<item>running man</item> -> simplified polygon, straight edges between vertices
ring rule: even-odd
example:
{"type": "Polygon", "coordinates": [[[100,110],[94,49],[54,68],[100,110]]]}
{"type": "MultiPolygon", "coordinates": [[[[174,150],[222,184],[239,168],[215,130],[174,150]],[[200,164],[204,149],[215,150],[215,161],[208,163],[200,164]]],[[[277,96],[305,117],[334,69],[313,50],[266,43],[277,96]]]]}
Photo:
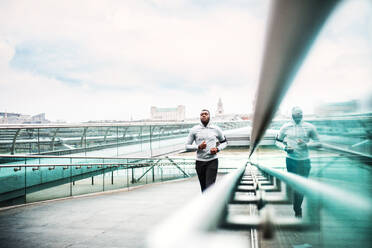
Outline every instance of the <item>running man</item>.
{"type": "Polygon", "coordinates": [[[215,183],[218,167],[218,162],[217,153],[223,149],[227,146],[227,142],[225,137],[221,129],[217,126],[210,124],[210,113],[207,109],[203,109],[200,114],[200,124],[195,126],[191,129],[189,134],[187,138],[186,147],[186,151],[197,151],[196,156],[196,170],[200,184],[202,193],[210,186],[215,183]],[[195,141],[195,144],[192,143],[195,141]]]}
{"type": "MultiPolygon", "coordinates": [[[[286,162],[287,171],[304,177],[308,177],[311,169],[308,147],[319,147],[321,146],[315,126],[309,123],[302,121],[303,116],[301,108],[297,107],[292,107],[292,121],[287,123],[282,126],[276,138],[276,145],[287,153],[286,162]],[[313,139],[313,143],[309,141],[313,139]]],[[[302,210],[301,206],[303,201],[303,196],[297,192],[294,192],[293,207],[296,217],[301,218],[302,216],[302,210]]]]}

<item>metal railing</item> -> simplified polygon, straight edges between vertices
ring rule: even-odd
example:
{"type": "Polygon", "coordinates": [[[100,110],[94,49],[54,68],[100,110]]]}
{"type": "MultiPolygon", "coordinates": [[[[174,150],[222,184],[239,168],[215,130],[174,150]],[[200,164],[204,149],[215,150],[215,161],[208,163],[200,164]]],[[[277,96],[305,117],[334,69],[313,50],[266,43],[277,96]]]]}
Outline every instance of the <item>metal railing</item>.
{"type": "Polygon", "coordinates": [[[343,148],[338,146],[325,143],[322,143],[322,148],[323,148],[330,151],[334,151],[342,153],[347,154],[354,157],[366,162],[366,163],[371,165],[372,161],[372,155],[356,151],[354,151],[350,149],[343,148]]]}
{"type": "MultiPolygon", "coordinates": [[[[319,247],[362,247],[371,244],[371,232],[372,206],[370,193],[363,195],[311,179],[306,179],[289,173],[278,171],[266,166],[255,164],[257,168],[250,166],[246,168],[242,167],[213,186],[204,194],[162,224],[149,238],[148,247],[226,247],[226,243],[231,247],[256,247],[260,245],[259,238],[272,238],[274,230],[289,230],[296,231],[305,230],[312,231],[318,234],[312,241],[317,242],[319,247]],[[274,215],[270,209],[270,205],[277,204],[290,205],[292,200],[292,190],[297,191],[305,195],[307,208],[303,219],[285,218],[274,215]],[[225,233],[226,229],[237,229],[243,231],[250,230],[251,240],[250,245],[247,237],[237,238],[231,232],[225,233]],[[245,205],[245,214],[233,216],[229,207],[234,204],[240,204],[245,205]],[[257,238],[256,228],[260,230],[257,238]]],[[[253,154],[291,84],[295,76],[326,20],[335,7],[341,1],[306,0],[302,1],[290,0],[273,1],[273,6],[267,34],[262,66],[254,107],[253,122],[250,139],[250,156],[253,154]]],[[[331,145],[324,144],[324,148],[350,155],[354,158],[363,159],[367,164],[371,162],[371,156],[365,154],[331,145]]],[[[369,174],[365,173],[363,182],[370,183],[359,187],[370,187],[371,183],[368,179],[369,174]]],[[[358,164],[357,167],[368,170],[364,165],[358,164]]]]}
{"type": "Polygon", "coordinates": [[[195,175],[194,168],[195,160],[187,158],[171,158],[167,157],[151,158],[144,157],[140,158],[94,157],[25,156],[7,156],[1,155],[0,160],[5,160],[8,162],[0,164],[0,206],[4,206],[15,205],[44,200],[105,191],[116,189],[128,189],[139,185],[181,178],[185,178],[195,175]]]}
{"type": "Polygon", "coordinates": [[[303,177],[266,166],[249,162],[228,175],[184,208],[165,221],[148,237],[148,247],[203,247],[207,244],[213,244],[213,247],[225,247],[228,241],[230,247],[260,247],[260,243],[264,240],[274,238],[275,230],[300,232],[300,231],[317,233],[318,238],[331,230],[323,230],[332,222],[335,228],[347,230],[348,234],[356,237],[342,244],[335,242],[335,237],[318,241],[319,247],[349,247],[348,242],[352,242],[358,246],[367,244],[372,241],[370,234],[372,227],[370,221],[372,217],[372,200],[356,192],[348,191],[332,185],[303,177]],[[290,216],[276,215],[273,206],[282,205],[292,205],[292,191],[299,192],[305,196],[304,217],[300,219],[290,216]],[[232,230],[247,231],[249,236],[238,238],[232,233],[224,233],[224,230],[232,230]],[[229,209],[234,205],[244,206],[244,214],[236,214],[229,209]],[[348,226],[352,223],[353,227],[348,226]]]}
{"type": "MultiPolygon", "coordinates": [[[[245,170],[245,163],[243,165],[223,178],[219,183],[205,191],[205,193],[197,198],[180,211],[170,218],[169,218],[152,233],[148,239],[148,247],[158,248],[183,247],[201,247],[205,244],[209,244],[213,247],[226,247],[227,239],[222,243],[217,243],[220,241],[218,237],[211,234],[211,231],[217,230],[224,221],[226,215],[228,203],[229,203],[237,185],[245,170]]],[[[236,246],[235,240],[233,244],[228,245],[235,247],[247,247],[245,246],[236,246]]]]}
{"type": "MultiPolygon", "coordinates": [[[[98,124],[94,123],[80,124],[52,124],[48,125],[42,124],[37,125],[33,124],[0,125],[0,154],[37,154],[62,155],[94,151],[111,148],[118,148],[106,156],[115,155],[121,155],[125,154],[125,147],[131,146],[131,153],[136,145],[136,151],[149,151],[150,156],[154,155],[152,151],[161,147],[166,147],[170,140],[176,141],[180,144],[184,143],[183,139],[192,127],[198,123],[195,122],[145,122],[141,123],[132,123],[98,124]]],[[[215,123],[225,130],[233,129],[249,125],[250,121],[224,121],[215,123]]]]}
{"type": "MultiPolygon", "coordinates": [[[[353,212],[351,218],[357,219],[361,217],[368,219],[372,219],[372,200],[359,195],[357,192],[349,192],[328,184],[319,182],[299,176],[295,174],[282,171],[262,165],[250,163],[255,166],[261,171],[270,176],[275,178],[284,183],[294,190],[306,196],[309,201],[316,201],[317,204],[330,210],[339,208],[343,208],[353,212]]],[[[330,211],[331,213],[335,214],[339,213],[336,211],[330,211]]],[[[311,219],[313,216],[307,216],[311,219]]]]}

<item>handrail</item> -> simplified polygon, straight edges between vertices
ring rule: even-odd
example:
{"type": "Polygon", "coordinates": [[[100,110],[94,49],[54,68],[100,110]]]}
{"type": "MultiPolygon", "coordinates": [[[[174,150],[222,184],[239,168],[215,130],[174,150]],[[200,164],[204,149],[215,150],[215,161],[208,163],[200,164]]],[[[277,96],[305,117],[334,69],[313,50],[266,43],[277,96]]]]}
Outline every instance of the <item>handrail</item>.
{"type": "Polygon", "coordinates": [[[372,155],[371,155],[364,153],[344,148],[329,144],[325,143],[322,143],[322,148],[324,148],[330,150],[336,151],[349,154],[350,155],[361,157],[367,159],[372,160],[372,155]]]}
{"type": "MultiPolygon", "coordinates": [[[[189,121],[185,122],[137,122],[115,123],[93,123],[59,124],[0,124],[0,129],[22,129],[31,128],[35,129],[40,128],[68,128],[91,127],[116,127],[139,126],[165,126],[163,125],[172,126],[187,125],[191,125],[199,123],[198,121],[189,121]]],[[[221,123],[235,123],[244,122],[249,123],[250,121],[241,120],[237,121],[215,121],[216,124],[221,123]]]]}
{"type": "Polygon", "coordinates": [[[291,173],[285,172],[262,165],[252,163],[250,164],[255,166],[262,171],[272,176],[277,178],[285,183],[298,192],[308,197],[308,199],[315,199],[321,202],[324,207],[331,209],[338,209],[341,207],[350,210],[355,218],[355,216],[360,216],[366,219],[372,219],[372,200],[366,198],[359,195],[355,192],[348,192],[324,183],[319,182],[296,175],[291,173]]]}
{"type": "MultiPolygon", "coordinates": [[[[0,155],[0,158],[46,158],[50,158],[69,159],[151,159],[151,158],[147,156],[145,157],[113,157],[93,156],[63,156],[43,155],[0,155]]],[[[165,157],[158,157],[152,159],[168,159],[168,156],[163,156],[165,157]]],[[[178,159],[187,160],[194,160],[196,159],[189,158],[185,158],[181,157],[178,159]]]]}
{"type": "MultiPolygon", "coordinates": [[[[113,166],[132,165],[141,165],[142,167],[151,166],[155,164],[150,162],[144,163],[130,163],[126,162],[128,163],[85,163],[79,164],[81,163],[67,164],[23,164],[15,165],[0,165],[0,168],[4,168],[23,167],[63,167],[86,166],[113,166]]],[[[159,163],[156,165],[173,165],[175,164],[168,162],[170,163],[159,163]]]]}
{"type": "Polygon", "coordinates": [[[215,230],[221,222],[226,213],[227,205],[236,186],[245,171],[246,163],[236,170],[225,176],[221,180],[212,187],[208,189],[200,196],[174,215],[157,227],[155,231],[151,233],[148,239],[148,247],[161,248],[188,247],[197,247],[197,244],[192,245],[192,242],[199,242],[203,239],[212,238],[206,234],[208,231],[215,230]],[[182,228],[176,228],[182,223],[182,228]]]}

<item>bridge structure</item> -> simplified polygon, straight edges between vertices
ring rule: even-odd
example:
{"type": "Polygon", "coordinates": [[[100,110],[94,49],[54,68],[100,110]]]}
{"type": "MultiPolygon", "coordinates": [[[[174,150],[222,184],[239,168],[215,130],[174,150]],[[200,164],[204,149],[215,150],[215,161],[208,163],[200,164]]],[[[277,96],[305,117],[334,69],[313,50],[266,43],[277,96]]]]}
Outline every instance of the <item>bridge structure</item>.
{"type": "MultiPolygon", "coordinates": [[[[30,202],[29,193],[36,192],[53,187],[72,183],[91,177],[91,184],[96,185],[102,181],[102,190],[106,190],[113,187],[103,184],[105,180],[95,180],[96,175],[107,176],[111,172],[111,185],[114,185],[115,171],[120,178],[125,174],[125,182],[121,182],[119,187],[128,187],[140,184],[148,179],[145,175],[152,174],[151,182],[165,179],[172,176],[172,172],[164,168],[174,167],[182,173],[177,176],[189,176],[184,165],[190,163],[186,160],[172,159],[159,156],[185,151],[185,139],[191,127],[198,123],[181,124],[177,123],[145,123],[147,124],[123,125],[25,125],[5,125],[0,127],[1,141],[1,151],[6,154],[0,155],[0,164],[3,168],[0,177],[0,204],[5,205],[9,204],[30,202]],[[155,172],[155,168],[161,168],[161,177],[155,172]]],[[[250,124],[248,122],[222,122],[216,123],[228,133],[250,124]]],[[[73,189],[78,187],[71,187],[67,195],[74,196],[73,189]]]]}
{"type": "MultiPolygon", "coordinates": [[[[149,156],[160,155],[151,153],[156,149],[162,147],[178,145],[184,142],[183,138],[187,135],[190,129],[198,123],[168,122],[143,123],[107,124],[86,124],[70,125],[66,124],[46,125],[4,125],[0,126],[0,154],[12,154],[10,155],[23,154],[54,155],[86,154],[93,151],[104,150],[106,156],[115,156],[131,154],[138,152],[147,151],[149,156]]],[[[248,126],[252,123],[247,121],[226,121],[217,123],[222,129],[227,130],[248,126]]]]}
{"type": "MultiPolygon", "coordinates": [[[[332,142],[322,142],[323,147],[312,151],[312,167],[310,179],[304,179],[285,173],[284,154],[275,147],[275,136],[279,128],[286,120],[274,120],[265,134],[256,153],[249,160],[250,135],[252,128],[250,122],[244,123],[239,122],[223,123],[229,145],[229,149],[221,154],[219,170],[220,175],[227,174],[212,188],[204,195],[209,197],[195,197],[190,205],[170,218],[164,217],[165,223],[149,236],[149,244],[139,242],[138,247],[167,247],[172,247],[183,239],[189,239],[197,233],[181,229],[182,233],[174,233],[174,222],[187,223],[191,220],[196,221],[188,227],[200,231],[197,235],[202,235],[203,242],[217,244],[222,237],[234,246],[253,246],[274,247],[278,244],[309,244],[321,247],[359,242],[363,244],[369,240],[370,224],[361,219],[369,218],[372,188],[370,173],[371,156],[368,152],[370,148],[369,127],[372,118],[370,114],[325,119],[309,119],[318,129],[321,139],[332,142]],[[291,192],[298,187],[306,196],[306,208],[303,220],[295,219],[292,214],[291,203],[291,192]],[[208,227],[197,227],[202,217],[194,212],[200,208],[199,204],[205,205],[204,211],[215,212],[214,206],[222,205],[214,215],[205,214],[208,227]],[[343,238],[340,242],[335,242],[335,235],[341,232],[348,232],[347,243],[343,238]],[[331,235],[326,230],[331,227],[339,230],[331,235]],[[350,216],[346,214],[356,209],[359,214],[350,216]],[[212,229],[215,234],[210,240],[209,234],[212,229]],[[170,244],[165,244],[163,240],[168,240],[170,244]],[[287,239],[281,241],[281,235],[287,239]]],[[[195,177],[195,158],[184,151],[186,131],[181,134],[172,127],[172,131],[162,137],[152,136],[158,145],[150,144],[150,135],[144,132],[144,137],[128,138],[128,142],[121,143],[112,138],[114,142],[101,145],[87,146],[85,151],[78,147],[76,153],[57,150],[48,152],[61,152],[60,154],[32,153],[11,155],[6,148],[7,154],[0,155],[0,203],[5,213],[11,206],[23,206],[58,199],[68,199],[80,196],[121,191],[132,191],[146,185],[153,185],[179,179],[189,180],[195,177]],[[142,156],[115,156],[117,152],[126,150],[142,156]],[[107,154],[112,156],[93,156],[94,153],[107,154]]],[[[29,141],[33,147],[51,147],[52,139],[35,139],[29,141]]],[[[36,133],[35,126],[25,125],[21,127],[2,127],[2,133],[14,132],[13,128],[23,129],[26,134],[28,127],[36,133]]],[[[81,137],[73,137],[74,131],[68,140],[81,141],[81,137]]],[[[38,126],[41,130],[51,129],[55,131],[56,127],[38,126]]],[[[85,129],[79,126],[69,126],[70,130],[85,129]]],[[[98,136],[95,140],[103,141],[105,136],[98,136]]],[[[3,145],[12,145],[9,138],[3,145]]],[[[105,127],[108,131],[116,127],[105,127]]],[[[15,244],[6,239],[12,247],[15,244]]],[[[99,126],[94,126],[98,130],[102,130],[99,126]]],[[[150,126],[141,128],[150,130],[150,126]]],[[[35,241],[35,245],[41,245],[35,241]]]]}
{"type": "Polygon", "coordinates": [[[181,124],[117,125],[25,126],[5,126],[1,128],[1,162],[0,166],[2,207],[0,213],[0,244],[5,247],[20,247],[26,244],[32,247],[96,247],[105,245],[111,247],[341,247],[368,247],[372,242],[371,112],[352,115],[330,116],[305,120],[314,124],[320,135],[322,147],[311,151],[311,171],[308,179],[286,172],[284,159],[285,154],[274,146],[276,132],[285,120],[275,120],[274,115],[285,95],[325,21],[339,1],[311,0],[307,1],[279,0],[273,3],[252,122],[228,122],[220,125],[225,130],[230,149],[221,153],[218,182],[202,194],[196,188],[194,158],[183,152],[184,139],[193,124],[181,124]],[[295,218],[292,208],[293,190],[304,195],[303,218],[295,218]],[[90,197],[76,198],[82,194],[90,197]],[[171,183],[165,183],[173,179],[179,179],[171,183]]]}

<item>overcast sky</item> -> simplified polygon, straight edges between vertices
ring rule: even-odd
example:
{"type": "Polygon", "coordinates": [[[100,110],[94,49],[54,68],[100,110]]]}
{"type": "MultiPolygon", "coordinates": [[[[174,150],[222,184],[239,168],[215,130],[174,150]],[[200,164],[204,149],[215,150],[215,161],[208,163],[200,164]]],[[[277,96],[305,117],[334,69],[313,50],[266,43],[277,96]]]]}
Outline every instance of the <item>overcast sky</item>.
{"type": "MultiPolygon", "coordinates": [[[[45,112],[49,120],[63,120],[71,122],[108,119],[123,120],[149,118],[151,106],[170,107],[185,105],[187,117],[196,117],[202,108],[208,108],[214,113],[217,107],[218,98],[221,96],[226,113],[248,113],[252,111],[252,100],[256,89],[263,50],[263,40],[270,1],[235,0],[231,1],[181,0],[130,0],[126,1],[94,0],[81,1],[1,0],[0,5],[0,111],[34,114],[45,112]]],[[[281,108],[284,113],[293,105],[299,105],[310,113],[314,105],[321,102],[368,98],[372,88],[372,3],[368,0],[349,0],[340,5],[328,22],[296,78],[281,108]]]]}

